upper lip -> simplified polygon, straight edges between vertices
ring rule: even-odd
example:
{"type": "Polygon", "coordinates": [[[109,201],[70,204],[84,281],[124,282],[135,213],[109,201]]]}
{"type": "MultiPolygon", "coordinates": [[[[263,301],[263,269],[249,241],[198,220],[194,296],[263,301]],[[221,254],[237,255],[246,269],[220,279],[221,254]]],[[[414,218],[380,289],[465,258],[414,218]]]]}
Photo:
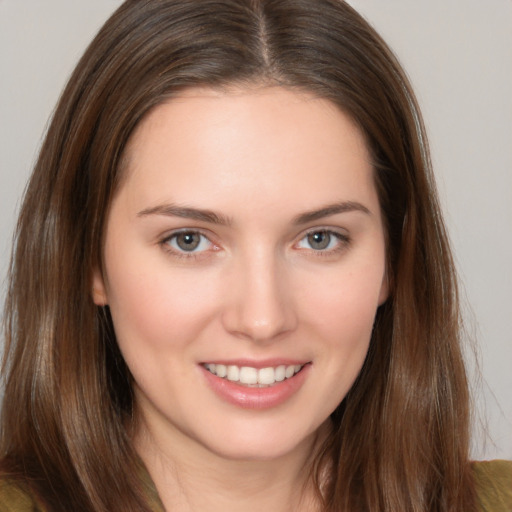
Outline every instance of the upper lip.
{"type": "Polygon", "coordinates": [[[287,358],[272,358],[270,359],[261,360],[245,359],[215,359],[202,361],[200,365],[213,364],[219,364],[227,366],[250,367],[260,369],[270,367],[275,367],[283,365],[287,366],[294,365],[299,365],[303,366],[311,361],[303,359],[287,358]]]}

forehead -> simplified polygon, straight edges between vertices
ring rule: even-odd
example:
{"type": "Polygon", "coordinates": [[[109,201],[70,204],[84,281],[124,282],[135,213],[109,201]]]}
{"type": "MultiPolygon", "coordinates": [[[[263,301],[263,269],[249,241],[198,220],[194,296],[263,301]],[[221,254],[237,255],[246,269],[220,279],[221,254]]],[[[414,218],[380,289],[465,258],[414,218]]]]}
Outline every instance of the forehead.
{"type": "Polygon", "coordinates": [[[128,183],[139,195],[196,194],[198,198],[212,197],[219,191],[233,190],[239,196],[256,192],[273,197],[275,190],[290,191],[305,197],[320,187],[327,193],[332,192],[333,200],[338,200],[335,193],[357,183],[366,187],[373,187],[371,159],[363,135],[354,122],[330,101],[309,94],[276,87],[220,90],[198,88],[185,91],[169,101],[154,108],[141,122],[130,139],[125,155],[124,186],[128,183]]]}

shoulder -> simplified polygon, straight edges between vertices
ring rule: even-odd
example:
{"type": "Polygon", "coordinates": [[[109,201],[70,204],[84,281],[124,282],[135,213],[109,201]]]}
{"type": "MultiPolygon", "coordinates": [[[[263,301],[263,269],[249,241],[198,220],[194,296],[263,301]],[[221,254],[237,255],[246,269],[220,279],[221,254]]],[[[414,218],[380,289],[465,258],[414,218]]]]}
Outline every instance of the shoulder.
{"type": "Polygon", "coordinates": [[[19,485],[0,477],[0,512],[44,512],[44,509],[39,506],[30,494],[30,493],[22,489],[19,485]]]}
{"type": "Polygon", "coordinates": [[[472,463],[472,468],[477,496],[480,506],[481,512],[508,512],[512,511],[512,461],[498,460],[493,461],[479,462],[472,463]]]}

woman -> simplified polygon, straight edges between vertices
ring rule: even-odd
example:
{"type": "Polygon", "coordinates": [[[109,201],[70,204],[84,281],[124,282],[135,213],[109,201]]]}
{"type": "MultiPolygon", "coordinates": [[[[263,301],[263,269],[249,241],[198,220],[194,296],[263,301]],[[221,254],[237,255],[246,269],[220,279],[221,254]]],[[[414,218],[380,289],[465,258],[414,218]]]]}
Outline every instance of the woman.
{"type": "Polygon", "coordinates": [[[102,511],[254,509],[293,510],[475,510],[507,504],[508,463],[472,466],[468,460],[468,392],[459,339],[459,316],[453,264],[437,202],[420,114],[404,73],[383,41],[348,5],[337,1],[152,1],[124,3],[101,30],[78,65],[58,105],[25,196],[19,222],[6,309],[6,387],[2,416],[0,502],[10,510],[77,510],[102,511]],[[498,487],[497,496],[488,498],[488,487],[498,487]]]}

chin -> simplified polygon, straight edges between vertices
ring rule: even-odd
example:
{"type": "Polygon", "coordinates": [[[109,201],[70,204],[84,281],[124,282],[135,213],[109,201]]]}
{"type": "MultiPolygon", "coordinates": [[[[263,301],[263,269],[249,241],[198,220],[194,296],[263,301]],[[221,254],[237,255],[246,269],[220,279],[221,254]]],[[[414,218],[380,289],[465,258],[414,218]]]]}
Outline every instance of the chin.
{"type": "Polygon", "coordinates": [[[319,440],[324,438],[325,434],[329,430],[330,420],[326,420],[319,428],[303,431],[296,431],[288,425],[274,425],[271,429],[263,428],[257,428],[254,424],[248,429],[235,428],[224,431],[222,436],[203,440],[202,444],[205,448],[219,457],[234,461],[265,461],[276,460],[289,457],[309,455],[319,440]]]}

